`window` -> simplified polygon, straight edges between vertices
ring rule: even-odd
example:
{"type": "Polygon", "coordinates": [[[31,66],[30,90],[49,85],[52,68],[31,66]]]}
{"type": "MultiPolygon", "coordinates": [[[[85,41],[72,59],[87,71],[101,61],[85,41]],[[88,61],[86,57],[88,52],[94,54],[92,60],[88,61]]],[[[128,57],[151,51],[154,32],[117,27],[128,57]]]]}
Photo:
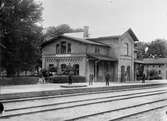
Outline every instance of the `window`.
{"type": "Polygon", "coordinates": [[[100,48],[96,47],[95,48],[95,53],[98,54],[100,53],[100,48]]]}
{"type": "Polygon", "coordinates": [[[66,64],[61,64],[61,70],[63,73],[66,69],[66,64]]]}
{"type": "Polygon", "coordinates": [[[124,43],[123,50],[124,55],[129,55],[129,51],[128,53],[129,49],[128,43],[124,43]]]}
{"type": "Polygon", "coordinates": [[[54,64],[49,64],[49,68],[55,67],[54,66],[54,64]]]}
{"type": "Polygon", "coordinates": [[[75,75],[79,75],[79,64],[75,64],[73,65],[74,73],[75,75]]]}
{"type": "Polygon", "coordinates": [[[159,70],[159,74],[161,74],[161,70],[159,70]]]}
{"type": "Polygon", "coordinates": [[[66,53],[66,42],[64,41],[62,42],[61,43],[61,53],[64,54],[66,53]]]}
{"type": "Polygon", "coordinates": [[[60,45],[58,43],[56,46],[56,53],[59,54],[60,52],[60,45]]]}
{"type": "Polygon", "coordinates": [[[68,46],[67,53],[71,53],[71,43],[68,43],[68,46]]]}

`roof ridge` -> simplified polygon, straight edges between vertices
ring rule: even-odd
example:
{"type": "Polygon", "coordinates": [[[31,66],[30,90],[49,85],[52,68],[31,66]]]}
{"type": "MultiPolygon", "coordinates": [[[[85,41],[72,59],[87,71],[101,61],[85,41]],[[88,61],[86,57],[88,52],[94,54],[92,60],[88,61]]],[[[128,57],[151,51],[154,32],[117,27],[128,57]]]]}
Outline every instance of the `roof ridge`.
{"type": "Polygon", "coordinates": [[[103,43],[92,41],[87,39],[74,37],[69,36],[65,35],[59,35],[61,36],[54,37],[48,40],[49,41],[44,41],[41,45],[42,48],[48,44],[54,42],[54,40],[60,38],[60,37],[69,38],[83,43],[92,44],[101,46],[105,46],[110,47],[108,45],[103,43]]]}
{"type": "Polygon", "coordinates": [[[108,38],[118,38],[122,36],[120,35],[114,35],[110,36],[105,36],[93,38],[87,38],[91,40],[97,39],[101,39],[105,38],[103,39],[108,38]]]}
{"type": "Polygon", "coordinates": [[[86,40],[94,43],[101,44],[108,46],[108,45],[100,42],[94,41],[87,39],[75,37],[67,36],[68,35],[63,35],[61,36],[68,37],[74,39],[86,40]]]}

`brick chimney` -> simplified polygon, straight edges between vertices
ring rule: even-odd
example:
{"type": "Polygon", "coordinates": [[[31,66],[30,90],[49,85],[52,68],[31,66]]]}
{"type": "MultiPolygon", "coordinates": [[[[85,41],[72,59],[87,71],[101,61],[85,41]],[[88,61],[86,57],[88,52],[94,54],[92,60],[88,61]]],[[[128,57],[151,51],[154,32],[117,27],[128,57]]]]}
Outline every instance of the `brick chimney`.
{"type": "Polygon", "coordinates": [[[83,38],[88,38],[89,37],[89,33],[88,30],[89,32],[89,27],[88,26],[84,26],[83,33],[84,31],[83,36],[83,38]]]}

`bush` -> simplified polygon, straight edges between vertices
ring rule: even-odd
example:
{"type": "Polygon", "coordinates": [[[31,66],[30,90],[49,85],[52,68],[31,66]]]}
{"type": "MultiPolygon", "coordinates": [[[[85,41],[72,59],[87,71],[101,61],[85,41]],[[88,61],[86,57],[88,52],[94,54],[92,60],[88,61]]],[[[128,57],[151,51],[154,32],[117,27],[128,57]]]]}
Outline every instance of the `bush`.
{"type": "MultiPolygon", "coordinates": [[[[46,81],[52,83],[68,83],[68,75],[57,75],[53,77],[48,77],[46,81]]],[[[78,76],[74,75],[72,77],[73,82],[72,80],[72,83],[79,83],[86,82],[86,78],[82,76],[78,76]]]]}
{"type": "Polygon", "coordinates": [[[25,85],[30,84],[37,84],[38,82],[38,77],[6,77],[2,79],[0,79],[0,85],[24,85],[27,84],[25,85]]]}

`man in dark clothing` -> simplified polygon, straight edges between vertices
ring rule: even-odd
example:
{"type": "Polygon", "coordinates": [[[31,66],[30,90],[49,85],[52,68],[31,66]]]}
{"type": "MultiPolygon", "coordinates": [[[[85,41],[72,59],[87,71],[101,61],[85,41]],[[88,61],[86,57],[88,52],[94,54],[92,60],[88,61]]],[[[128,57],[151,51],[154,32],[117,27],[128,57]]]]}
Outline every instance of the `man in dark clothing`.
{"type": "Polygon", "coordinates": [[[110,74],[108,72],[105,76],[106,84],[106,86],[109,86],[110,74]]]}
{"type": "Polygon", "coordinates": [[[72,71],[70,71],[69,74],[68,78],[69,84],[70,86],[72,83],[72,71]]]}
{"type": "Polygon", "coordinates": [[[142,77],[142,83],[145,83],[145,74],[143,72],[142,77]]]}
{"type": "Polygon", "coordinates": [[[91,75],[90,73],[89,78],[89,85],[93,85],[93,78],[94,78],[92,73],[91,75]]]}

